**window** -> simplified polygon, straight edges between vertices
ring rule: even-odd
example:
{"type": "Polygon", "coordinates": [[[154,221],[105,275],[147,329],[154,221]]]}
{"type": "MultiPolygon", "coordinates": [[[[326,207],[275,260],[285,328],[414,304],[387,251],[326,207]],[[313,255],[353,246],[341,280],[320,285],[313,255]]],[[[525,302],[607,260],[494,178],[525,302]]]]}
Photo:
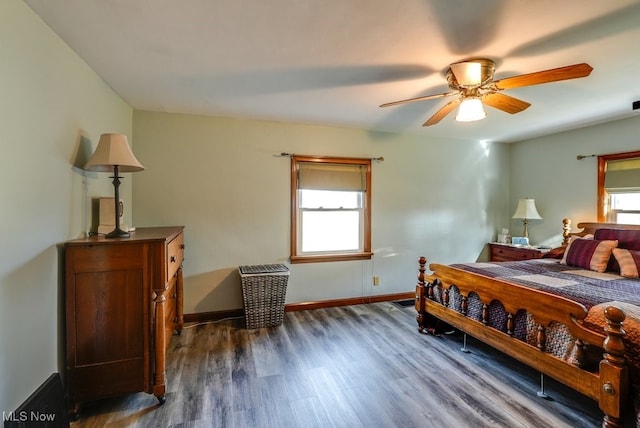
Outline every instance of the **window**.
{"type": "Polygon", "coordinates": [[[598,156],[598,221],[611,223],[640,224],[640,152],[629,152],[598,156]]]}
{"type": "Polygon", "coordinates": [[[291,263],[370,259],[372,255],[371,248],[370,215],[371,187],[371,160],[365,159],[314,157],[307,156],[292,156],[291,183],[291,263]]]}
{"type": "Polygon", "coordinates": [[[615,193],[610,195],[610,215],[607,222],[626,224],[640,224],[640,193],[615,193]]]}

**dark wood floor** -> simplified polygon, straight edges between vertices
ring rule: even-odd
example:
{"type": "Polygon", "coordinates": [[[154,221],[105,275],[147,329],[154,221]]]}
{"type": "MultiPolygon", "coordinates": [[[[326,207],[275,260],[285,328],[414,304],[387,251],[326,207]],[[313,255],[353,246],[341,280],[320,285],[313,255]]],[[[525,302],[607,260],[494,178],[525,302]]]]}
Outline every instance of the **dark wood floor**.
{"type": "Polygon", "coordinates": [[[549,379],[544,384],[553,400],[538,398],[539,374],[469,338],[468,346],[472,353],[461,353],[462,335],[427,336],[417,333],[414,310],[387,302],[372,304],[286,313],[283,326],[269,329],[245,330],[241,319],[187,327],[181,335],[173,337],[168,358],[168,391],[165,405],[159,406],[154,396],[143,393],[85,404],[79,421],[72,423],[72,427],[287,427],[529,427],[595,427],[601,424],[601,416],[596,403],[549,379]]]}

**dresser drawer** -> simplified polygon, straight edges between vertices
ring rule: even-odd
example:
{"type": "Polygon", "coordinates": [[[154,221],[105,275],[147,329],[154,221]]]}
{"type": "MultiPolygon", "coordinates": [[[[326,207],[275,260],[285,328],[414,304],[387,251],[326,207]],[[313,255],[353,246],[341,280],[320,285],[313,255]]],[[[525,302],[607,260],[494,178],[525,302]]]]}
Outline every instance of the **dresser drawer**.
{"type": "Polygon", "coordinates": [[[541,258],[542,256],[542,252],[534,248],[512,247],[513,246],[504,245],[490,244],[490,260],[495,262],[525,260],[541,258]]]}
{"type": "Polygon", "coordinates": [[[184,237],[183,233],[179,233],[167,246],[167,279],[170,280],[174,276],[178,269],[181,265],[183,261],[184,255],[184,237]]]}

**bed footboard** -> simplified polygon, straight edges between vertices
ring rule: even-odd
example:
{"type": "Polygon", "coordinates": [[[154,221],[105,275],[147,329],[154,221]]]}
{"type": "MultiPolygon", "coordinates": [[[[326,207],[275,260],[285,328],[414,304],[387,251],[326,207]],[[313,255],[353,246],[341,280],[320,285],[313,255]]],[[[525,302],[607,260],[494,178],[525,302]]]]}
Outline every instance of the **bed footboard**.
{"type": "Polygon", "coordinates": [[[622,416],[629,393],[629,384],[623,339],[625,333],[621,326],[626,315],[618,308],[609,305],[604,312],[608,323],[604,334],[592,331],[584,327],[581,322],[587,316],[587,309],[582,305],[565,298],[505,281],[476,274],[440,264],[432,264],[428,267],[434,273],[426,275],[426,257],[419,257],[419,264],[415,306],[417,313],[418,330],[422,333],[433,333],[433,326],[427,323],[433,318],[440,320],[464,332],[595,400],[604,414],[602,427],[622,427],[622,416]],[[588,344],[603,349],[603,357],[599,364],[599,370],[589,371],[546,351],[547,329],[553,323],[562,323],[576,340],[578,353],[576,360],[581,361],[580,351],[588,344]],[[532,317],[538,327],[533,345],[516,337],[514,330],[516,314],[524,311],[532,317]],[[505,327],[498,330],[488,324],[488,307],[495,302],[500,302],[506,314],[505,327]],[[467,304],[470,295],[477,296],[481,303],[479,320],[467,315],[467,304]],[[452,286],[459,292],[460,300],[454,309],[448,300],[452,286]]]}

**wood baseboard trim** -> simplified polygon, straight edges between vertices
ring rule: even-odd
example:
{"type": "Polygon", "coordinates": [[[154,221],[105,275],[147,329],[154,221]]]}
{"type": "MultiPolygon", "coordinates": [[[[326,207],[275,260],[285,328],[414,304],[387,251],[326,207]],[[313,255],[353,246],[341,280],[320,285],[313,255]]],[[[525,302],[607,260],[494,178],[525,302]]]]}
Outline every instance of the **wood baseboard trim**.
{"type": "MultiPolygon", "coordinates": [[[[415,292],[412,292],[389,294],[368,296],[349,298],[285,304],[285,312],[289,312],[343,306],[380,302],[411,299],[415,299],[415,292]]],[[[236,318],[244,316],[244,309],[234,309],[232,310],[218,311],[198,313],[184,314],[184,319],[185,323],[196,323],[216,321],[228,318],[236,318]]]]}
{"type": "Polygon", "coordinates": [[[215,321],[219,321],[223,319],[230,318],[236,318],[244,316],[244,309],[232,309],[234,310],[215,311],[198,313],[184,314],[184,323],[201,323],[215,321]]]}
{"type": "Polygon", "coordinates": [[[309,302],[294,303],[285,305],[285,312],[307,310],[353,305],[379,302],[411,299],[415,299],[415,292],[408,292],[406,293],[401,293],[380,295],[366,296],[360,297],[309,302]]]}

